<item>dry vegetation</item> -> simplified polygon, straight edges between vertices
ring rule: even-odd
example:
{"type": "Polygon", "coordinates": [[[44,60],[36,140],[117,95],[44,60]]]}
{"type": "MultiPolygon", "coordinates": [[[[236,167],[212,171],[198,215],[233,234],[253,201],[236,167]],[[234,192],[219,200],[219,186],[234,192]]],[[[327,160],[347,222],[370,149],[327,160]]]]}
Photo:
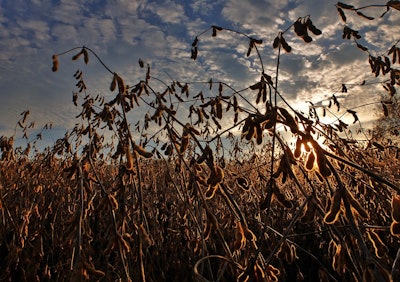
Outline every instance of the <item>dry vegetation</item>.
{"type": "MultiPolygon", "coordinates": [[[[145,71],[144,79],[131,86],[102,62],[90,48],[83,47],[73,57],[74,61],[82,57],[87,64],[92,53],[111,74],[110,90],[116,97],[108,102],[101,96],[93,97],[86,88],[82,70],[75,73],[78,90],[73,96],[73,104],[82,106],[77,125],[55,144],[42,152],[29,153],[36,141],[30,142],[26,149],[13,147],[13,137],[1,137],[0,148],[2,152],[0,194],[0,280],[5,281],[48,281],[52,280],[91,281],[342,281],[398,281],[400,277],[400,228],[399,147],[382,134],[361,143],[350,138],[346,123],[340,120],[330,124],[320,123],[317,109],[311,108],[308,115],[295,111],[284,99],[278,88],[278,82],[262,71],[258,83],[237,91],[220,81],[204,81],[214,95],[191,92],[193,83],[173,81],[167,84],[151,76],[150,67],[140,60],[138,65],[145,71]],[[131,124],[133,108],[146,108],[146,116],[131,124]]],[[[394,114],[399,72],[393,65],[398,62],[394,54],[400,55],[400,49],[395,45],[384,56],[375,57],[369,53],[372,72],[381,77],[389,95],[382,103],[386,117],[394,114]]],[[[294,32],[307,43],[322,33],[312,23],[309,16],[293,23],[294,32]]],[[[279,55],[282,50],[290,52],[291,48],[284,38],[289,28],[277,36],[273,45],[279,55]]],[[[344,38],[352,39],[365,53],[369,51],[357,42],[360,34],[346,26],[344,30],[344,38]]],[[[248,56],[258,55],[263,70],[257,47],[262,41],[249,37],[248,56]]],[[[24,112],[18,124],[26,138],[30,127],[28,112],[24,112]]],[[[339,2],[337,7],[344,21],[347,13],[361,11],[339,2]]],[[[333,95],[325,110],[334,112],[342,106],[333,95]]],[[[192,43],[192,58],[197,60],[199,43],[205,31],[192,43]]],[[[241,33],[212,25],[212,37],[221,32],[241,33]]],[[[53,56],[53,71],[58,70],[58,57],[76,49],[53,56]]],[[[398,9],[398,1],[389,1],[387,9],[398,9]]],[[[358,121],[357,113],[349,108],[348,112],[358,121]]]]}

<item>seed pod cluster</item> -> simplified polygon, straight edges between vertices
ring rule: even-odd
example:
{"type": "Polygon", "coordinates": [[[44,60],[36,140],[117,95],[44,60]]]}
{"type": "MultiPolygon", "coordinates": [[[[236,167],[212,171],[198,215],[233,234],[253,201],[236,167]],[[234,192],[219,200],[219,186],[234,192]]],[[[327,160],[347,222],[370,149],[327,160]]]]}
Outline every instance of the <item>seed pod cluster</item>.
{"type": "Polygon", "coordinates": [[[257,45],[255,44],[262,44],[263,41],[260,39],[258,39],[250,38],[248,50],[246,56],[249,57],[253,48],[257,45]]]}
{"type": "Polygon", "coordinates": [[[298,133],[299,131],[298,125],[294,117],[284,108],[278,107],[280,108],[278,108],[282,118],[283,118],[283,123],[289,127],[292,133],[298,133]]]}
{"type": "Polygon", "coordinates": [[[209,177],[206,183],[212,187],[214,187],[216,186],[222,182],[224,177],[224,173],[223,169],[219,166],[218,165],[214,165],[209,177]]]}
{"type": "Polygon", "coordinates": [[[257,144],[260,145],[263,140],[263,130],[265,129],[270,130],[276,122],[277,114],[276,109],[263,115],[259,114],[260,115],[249,115],[245,121],[244,125],[242,129],[242,136],[244,136],[246,140],[250,141],[252,138],[256,139],[257,144]]]}
{"type": "Polygon", "coordinates": [[[196,60],[198,55],[198,45],[197,47],[198,42],[198,38],[196,35],[196,37],[192,44],[191,53],[191,59],[196,60]]]}
{"type": "Polygon", "coordinates": [[[272,265],[270,264],[268,264],[266,271],[267,281],[275,282],[279,281],[280,270],[272,265]]]}
{"type": "Polygon", "coordinates": [[[324,222],[328,224],[332,224],[336,222],[339,216],[341,208],[341,204],[344,196],[349,203],[351,207],[351,210],[356,212],[359,216],[365,219],[369,219],[369,215],[367,211],[363,208],[358,200],[354,198],[354,196],[346,189],[343,190],[337,189],[334,193],[330,200],[330,209],[327,213],[324,218],[324,222]]]}
{"type": "Polygon", "coordinates": [[[271,187],[271,193],[267,193],[266,197],[260,202],[260,210],[264,211],[265,210],[267,209],[270,203],[270,202],[273,198],[276,199],[281,206],[288,209],[292,209],[294,205],[293,204],[293,200],[289,200],[285,194],[278,188],[274,179],[271,179],[272,183],[270,182],[269,181],[267,185],[271,187]]]}
{"type": "Polygon", "coordinates": [[[246,245],[247,241],[249,241],[255,243],[256,241],[256,237],[254,234],[248,227],[245,223],[238,221],[235,224],[235,240],[233,244],[234,246],[234,250],[237,251],[242,250],[246,245]]]}
{"type": "Polygon", "coordinates": [[[273,175],[274,178],[278,178],[281,174],[282,176],[282,184],[286,183],[287,178],[290,174],[291,166],[297,164],[297,163],[291,151],[288,147],[286,147],[283,155],[282,156],[277,169],[275,173],[273,175]]]}
{"type": "Polygon", "coordinates": [[[308,34],[307,30],[307,26],[303,23],[301,19],[298,19],[294,24],[294,30],[297,35],[298,36],[302,38],[306,43],[310,43],[312,40],[312,39],[308,34]]]}
{"type": "Polygon", "coordinates": [[[288,44],[283,36],[282,32],[281,31],[275,39],[274,38],[273,47],[274,49],[279,47],[280,46],[288,53],[290,53],[292,49],[292,47],[288,45],[288,44]]]}
{"type": "Polygon", "coordinates": [[[354,38],[355,39],[361,39],[361,36],[358,31],[354,30],[347,26],[345,26],[343,30],[342,38],[345,39],[345,38],[348,39],[354,38]]]}
{"type": "Polygon", "coordinates": [[[278,251],[278,255],[286,262],[290,265],[293,264],[294,260],[297,258],[296,249],[295,245],[292,244],[286,241],[284,241],[281,245],[278,251]]]}
{"type": "Polygon", "coordinates": [[[310,43],[313,40],[311,36],[309,36],[308,31],[310,31],[315,35],[320,35],[323,33],[319,29],[315,27],[310,18],[311,17],[308,17],[304,18],[299,18],[294,24],[294,30],[297,36],[301,37],[306,43],[310,43]]]}
{"type": "Polygon", "coordinates": [[[88,64],[89,60],[88,52],[87,51],[85,47],[83,47],[79,53],[75,54],[72,58],[72,60],[77,60],[82,55],[84,56],[84,60],[85,64],[88,64]]]}
{"type": "Polygon", "coordinates": [[[186,151],[188,147],[191,134],[192,133],[196,135],[197,135],[201,134],[192,126],[188,123],[183,127],[182,137],[181,140],[180,153],[182,154],[186,151]]]}
{"type": "Polygon", "coordinates": [[[261,97],[263,103],[266,103],[267,99],[267,85],[268,87],[270,95],[271,93],[271,85],[274,85],[270,76],[264,73],[263,73],[260,79],[260,81],[248,87],[252,90],[258,90],[257,98],[256,99],[256,104],[260,104],[258,103],[261,101],[261,97]]]}

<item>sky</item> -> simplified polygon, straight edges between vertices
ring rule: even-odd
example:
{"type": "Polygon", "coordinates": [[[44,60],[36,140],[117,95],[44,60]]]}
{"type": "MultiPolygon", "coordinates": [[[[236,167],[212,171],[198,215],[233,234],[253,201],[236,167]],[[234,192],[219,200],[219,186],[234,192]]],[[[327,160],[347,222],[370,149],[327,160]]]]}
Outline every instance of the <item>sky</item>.
{"type": "MultiPolygon", "coordinates": [[[[138,63],[139,58],[151,66],[153,76],[169,83],[171,79],[182,81],[223,81],[236,89],[241,89],[252,84],[259,79],[260,65],[254,53],[247,59],[246,54],[248,43],[244,38],[225,31],[219,32],[216,38],[211,37],[211,31],[200,37],[198,60],[194,61],[190,59],[191,44],[196,36],[212,25],[233,29],[263,40],[259,48],[267,74],[275,77],[277,51],[272,48],[272,42],[279,32],[284,30],[300,17],[310,15],[315,26],[322,30],[322,36],[313,36],[313,41],[307,45],[291,31],[284,35],[293,49],[290,54],[283,53],[280,60],[279,88],[283,96],[298,110],[307,111],[307,100],[317,104],[335,94],[344,108],[352,108],[368,103],[379,102],[385,92],[380,84],[369,84],[381,81],[371,74],[366,53],[357,48],[351,41],[342,39],[343,24],[335,8],[337,1],[256,0],[191,0],[187,1],[171,0],[79,0],[75,1],[61,0],[0,0],[0,136],[13,136],[21,113],[30,110],[29,120],[36,122],[31,136],[47,123],[53,123],[53,131],[44,133],[43,144],[52,144],[77,123],[76,116],[80,110],[72,104],[72,92],[76,90],[73,75],[78,68],[82,70],[90,92],[100,94],[110,99],[114,96],[109,90],[111,75],[91,56],[88,66],[81,61],[71,62],[72,53],[59,57],[59,70],[52,73],[52,55],[75,47],[86,46],[95,51],[108,67],[125,78],[125,82],[133,84],[144,77],[138,63]],[[349,92],[341,93],[341,84],[346,84],[349,92]],[[367,81],[366,86],[359,86],[363,80],[367,81]]],[[[386,8],[374,8],[363,12],[378,18],[372,22],[348,13],[348,25],[362,34],[361,44],[368,47],[374,55],[384,54],[397,40],[400,29],[400,11],[392,10],[384,18],[379,18],[386,8]]],[[[356,108],[363,126],[368,127],[376,117],[374,106],[356,108]]],[[[386,4],[385,0],[365,1],[352,0],[345,3],[358,7],[370,4],[386,4]]],[[[350,124],[353,119],[350,114],[344,117],[350,124]]],[[[21,140],[22,135],[17,128],[16,139],[21,140]]],[[[144,116],[138,111],[138,120],[144,116]]]]}

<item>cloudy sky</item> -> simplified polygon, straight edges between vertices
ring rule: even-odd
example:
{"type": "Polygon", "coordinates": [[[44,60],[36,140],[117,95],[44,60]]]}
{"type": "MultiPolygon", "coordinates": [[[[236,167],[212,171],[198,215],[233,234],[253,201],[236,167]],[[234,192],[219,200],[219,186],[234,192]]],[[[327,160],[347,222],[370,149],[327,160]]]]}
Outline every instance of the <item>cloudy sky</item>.
{"type": "MultiPolygon", "coordinates": [[[[379,81],[371,75],[367,54],[356,48],[352,42],[341,38],[344,24],[340,19],[335,8],[336,1],[259,0],[164,0],[79,0],[75,1],[59,0],[0,0],[0,99],[0,135],[12,136],[21,112],[30,110],[30,120],[35,121],[37,130],[49,122],[53,122],[53,132],[46,134],[44,142],[51,143],[75,125],[78,109],[72,104],[72,92],[76,90],[73,75],[78,68],[83,70],[90,92],[111,98],[114,94],[109,91],[110,75],[92,56],[88,67],[81,61],[71,62],[72,53],[59,58],[60,68],[58,72],[51,72],[51,56],[77,46],[87,46],[94,50],[111,69],[123,76],[128,84],[132,84],[143,78],[143,72],[137,63],[139,58],[152,66],[152,75],[169,83],[172,79],[182,81],[207,81],[211,78],[225,82],[236,89],[242,89],[259,79],[260,64],[254,54],[246,59],[248,42],[243,37],[220,31],[215,39],[211,37],[211,32],[201,35],[199,46],[199,56],[196,62],[190,59],[190,48],[195,36],[213,25],[234,29],[263,40],[264,44],[259,47],[267,74],[275,77],[277,53],[272,47],[272,43],[278,32],[284,30],[300,17],[310,15],[315,26],[322,30],[322,35],[313,37],[313,42],[306,44],[291,31],[284,36],[294,50],[289,54],[282,54],[279,77],[281,93],[295,108],[306,111],[307,101],[318,102],[335,94],[339,97],[343,107],[351,108],[367,103],[380,101],[384,89],[378,84],[368,84],[379,81]],[[348,93],[341,93],[342,83],[348,86],[348,93]],[[359,86],[364,79],[368,86],[359,86]]],[[[363,37],[359,42],[368,47],[373,55],[381,55],[397,41],[400,28],[400,11],[392,10],[383,18],[379,18],[386,8],[376,8],[364,12],[377,17],[374,21],[361,20],[348,12],[348,26],[360,31],[363,37]]],[[[362,107],[357,109],[361,120],[366,126],[376,117],[372,112],[373,107],[362,107]]],[[[358,7],[372,3],[383,4],[387,1],[354,1],[345,2],[358,7]]],[[[347,121],[353,121],[350,114],[347,121]]],[[[17,133],[16,138],[20,138],[21,134],[17,133]]]]}

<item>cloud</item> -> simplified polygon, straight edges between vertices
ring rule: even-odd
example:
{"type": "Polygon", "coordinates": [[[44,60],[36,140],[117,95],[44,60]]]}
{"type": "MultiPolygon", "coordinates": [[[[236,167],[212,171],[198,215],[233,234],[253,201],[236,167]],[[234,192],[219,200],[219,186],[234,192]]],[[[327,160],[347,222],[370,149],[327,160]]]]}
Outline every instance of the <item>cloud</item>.
{"type": "MultiPolygon", "coordinates": [[[[296,36],[291,27],[284,36],[293,48],[290,54],[283,53],[280,59],[279,88],[282,94],[299,105],[307,99],[314,100],[329,96],[340,88],[341,83],[358,83],[363,79],[372,81],[366,54],[354,46],[353,42],[340,39],[344,24],[337,14],[334,0],[321,2],[316,0],[304,1],[254,0],[179,1],[115,0],[41,1],[5,0],[0,3],[0,68],[4,75],[0,77],[0,83],[2,87],[0,111],[0,135],[11,132],[20,112],[29,108],[38,125],[54,120],[56,128],[67,128],[74,124],[77,109],[71,103],[71,92],[75,90],[75,81],[72,75],[77,68],[82,69],[91,94],[100,93],[110,99],[115,94],[108,90],[111,76],[91,54],[88,66],[81,61],[71,62],[72,53],[60,57],[60,70],[56,73],[51,73],[51,54],[84,45],[92,48],[112,71],[116,71],[131,85],[144,77],[145,69],[140,69],[137,62],[139,58],[150,64],[152,75],[168,83],[172,80],[196,82],[222,80],[236,89],[246,88],[260,78],[261,66],[254,49],[250,57],[246,57],[249,40],[243,36],[226,31],[218,32],[217,38],[211,37],[211,31],[201,36],[199,43],[199,54],[197,62],[190,59],[190,46],[195,36],[214,24],[244,32],[264,41],[259,48],[266,72],[275,78],[277,50],[272,48],[272,42],[279,32],[289,27],[298,17],[310,15],[315,25],[324,32],[321,36],[313,36],[313,43],[306,44],[296,36]]],[[[397,11],[391,11],[388,16],[373,22],[363,20],[355,15],[349,14],[349,25],[359,29],[363,36],[361,43],[366,45],[379,55],[391,46],[399,32],[400,20],[397,11]]],[[[369,95],[368,99],[378,99],[379,87],[360,88],[354,87],[349,95],[343,98],[343,103],[356,104],[361,95],[369,95]]],[[[193,92],[208,88],[206,84],[196,83],[190,86],[193,92]]],[[[357,6],[375,1],[356,1],[357,6]]],[[[153,80],[156,89],[165,87],[153,80]]],[[[254,93],[249,93],[249,99],[255,101],[254,93]]],[[[208,95],[216,95],[211,90],[208,95]]]]}
{"type": "Polygon", "coordinates": [[[158,16],[160,20],[164,23],[171,24],[179,24],[186,20],[187,18],[185,14],[184,8],[182,5],[175,3],[175,1],[163,1],[160,3],[159,1],[158,3],[154,2],[149,2],[146,4],[146,8],[145,10],[150,12],[153,13],[158,16]]]}

